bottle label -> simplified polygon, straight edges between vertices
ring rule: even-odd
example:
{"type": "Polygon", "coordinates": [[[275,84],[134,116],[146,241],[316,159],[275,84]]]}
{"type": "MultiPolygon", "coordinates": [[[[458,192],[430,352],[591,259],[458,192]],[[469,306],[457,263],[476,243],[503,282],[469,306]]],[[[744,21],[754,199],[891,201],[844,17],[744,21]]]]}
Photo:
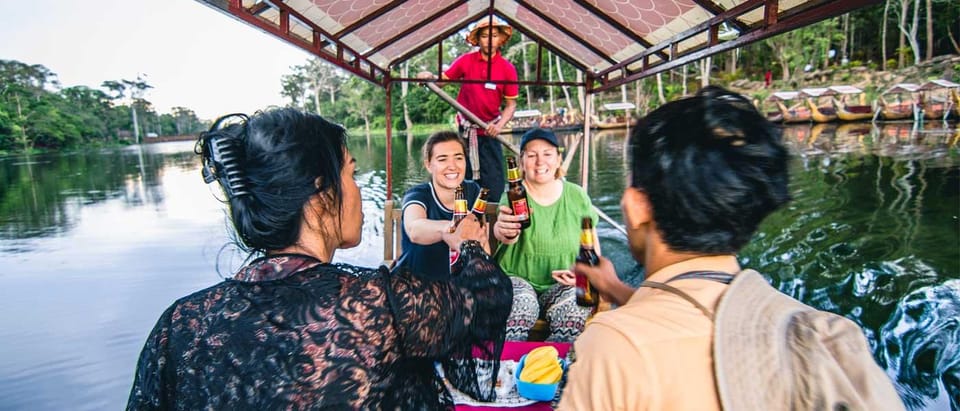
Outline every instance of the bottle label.
{"type": "Polygon", "coordinates": [[[463,215],[467,214],[467,202],[464,198],[455,200],[454,214],[463,215]]]}
{"type": "Polygon", "coordinates": [[[520,174],[520,172],[518,168],[510,168],[507,173],[508,181],[511,182],[516,182],[520,180],[521,179],[520,174]]]}
{"type": "Polygon", "coordinates": [[[511,201],[512,209],[515,215],[524,219],[529,218],[529,212],[527,202],[525,198],[521,198],[523,199],[515,200],[511,201]]]}
{"type": "Polygon", "coordinates": [[[484,214],[487,203],[487,201],[482,199],[478,198],[475,203],[472,212],[476,214],[484,214]]]}
{"type": "Polygon", "coordinates": [[[582,230],[580,237],[580,242],[581,246],[588,248],[593,248],[593,236],[591,230],[582,230]]]}
{"type": "Polygon", "coordinates": [[[460,250],[450,249],[449,252],[449,264],[451,267],[455,264],[458,259],[460,254],[460,250]]]}

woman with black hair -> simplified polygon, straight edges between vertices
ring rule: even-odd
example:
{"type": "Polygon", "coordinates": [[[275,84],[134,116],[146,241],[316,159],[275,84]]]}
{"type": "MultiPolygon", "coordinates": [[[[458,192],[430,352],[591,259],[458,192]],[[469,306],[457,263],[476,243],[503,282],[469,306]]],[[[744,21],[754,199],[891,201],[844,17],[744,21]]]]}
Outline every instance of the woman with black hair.
{"type": "Polygon", "coordinates": [[[363,218],[360,191],[353,177],[357,165],[347,148],[345,130],[319,116],[281,108],[248,117],[234,114],[220,119],[197,141],[206,183],[217,181],[225,192],[239,247],[258,257],[225,281],[177,300],[162,315],[147,340],[140,357],[127,409],[452,409],[452,400],[433,364],[440,361],[447,377],[455,387],[482,400],[493,400],[493,382],[482,384],[477,379],[477,359],[492,360],[497,368],[512,292],[509,280],[475,240],[485,234],[473,216],[460,223],[456,232],[464,265],[448,282],[424,282],[403,273],[393,275],[384,267],[377,269],[330,263],[336,250],[359,245],[363,218]]]}

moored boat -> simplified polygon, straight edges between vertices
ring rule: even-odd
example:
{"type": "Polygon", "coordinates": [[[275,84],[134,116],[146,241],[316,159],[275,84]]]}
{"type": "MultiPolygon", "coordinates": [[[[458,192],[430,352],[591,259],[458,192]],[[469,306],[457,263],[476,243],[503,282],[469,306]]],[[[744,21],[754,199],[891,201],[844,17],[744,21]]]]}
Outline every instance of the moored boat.
{"type": "Polygon", "coordinates": [[[819,105],[819,99],[822,97],[830,97],[836,93],[828,88],[805,88],[800,91],[800,96],[804,98],[805,102],[811,113],[811,118],[814,122],[821,123],[831,122],[837,120],[837,114],[835,109],[830,105],[819,105]]]}
{"type": "Polygon", "coordinates": [[[812,119],[812,114],[810,110],[803,106],[803,103],[798,103],[788,107],[783,102],[794,100],[798,98],[800,93],[795,91],[780,91],[772,94],[767,100],[774,101],[780,112],[782,123],[793,123],[808,122],[812,119]]]}
{"type": "Polygon", "coordinates": [[[912,83],[900,83],[895,85],[880,95],[877,100],[880,118],[884,120],[896,120],[915,119],[916,101],[913,95],[919,91],[920,86],[912,83]],[[896,103],[890,103],[885,99],[884,95],[895,95],[897,99],[896,103]],[[909,96],[906,100],[903,95],[909,96]]]}
{"type": "Polygon", "coordinates": [[[960,119],[960,91],[956,88],[951,89],[951,95],[953,104],[952,109],[954,119],[960,119]]]}
{"type": "Polygon", "coordinates": [[[924,83],[920,88],[918,103],[921,113],[925,119],[936,120],[945,120],[954,108],[953,93],[955,93],[957,88],[960,88],[960,84],[948,80],[936,79],[924,83]]]}
{"type": "Polygon", "coordinates": [[[865,104],[863,91],[856,87],[844,85],[840,86],[832,86],[828,88],[841,98],[832,97],[832,102],[838,119],[842,121],[859,121],[870,120],[874,117],[875,111],[873,106],[865,104]],[[859,101],[859,105],[854,105],[848,104],[847,98],[852,95],[858,95],[859,101]]]}
{"type": "Polygon", "coordinates": [[[632,120],[632,112],[636,107],[634,104],[626,102],[622,102],[620,103],[607,103],[602,106],[602,111],[608,112],[623,111],[621,114],[607,114],[593,124],[594,127],[601,129],[612,129],[625,128],[629,126],[632,120]]]}
{"type": "Polygon", "coordinates": [[[522,133],[528,130],[539,126],[542,113],[536,109],[531,109],[529,110],[517,110],[514,114],[512,118],[500,132],[506,134],[517,133],[522,133]]]}

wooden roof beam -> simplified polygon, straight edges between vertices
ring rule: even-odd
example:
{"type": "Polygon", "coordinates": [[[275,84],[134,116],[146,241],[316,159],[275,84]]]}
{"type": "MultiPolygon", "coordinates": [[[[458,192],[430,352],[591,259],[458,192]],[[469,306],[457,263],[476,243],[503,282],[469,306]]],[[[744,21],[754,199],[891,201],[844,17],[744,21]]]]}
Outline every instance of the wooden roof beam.
{"type": "MultiPolygon", "coordinates": [[[[691,0],[696,4],[715,16],[723,13],[724,9],[719,5],[709,0],[691,0]]],[[[744,32],[748,30],[748,26],[743,23],[737,19],[734,18],[727,21],[727,23],[734,27],[738,32],[744,32]]]]}

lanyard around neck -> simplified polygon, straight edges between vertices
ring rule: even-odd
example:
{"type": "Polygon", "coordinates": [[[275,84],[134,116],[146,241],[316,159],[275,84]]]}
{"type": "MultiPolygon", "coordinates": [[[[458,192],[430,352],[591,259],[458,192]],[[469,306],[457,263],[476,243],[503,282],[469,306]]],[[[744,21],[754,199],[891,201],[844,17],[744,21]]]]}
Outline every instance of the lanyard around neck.
{"type": "MultiPolygon", "coordinates": [[[[640,284],[640,287],[645,287],[654,288],[669,292],[679,296],[696,306],[699,310],[713,322],[714,318],[713,312],[700,303],[690,295],[676,288],[665,283],[650,281],[645,281],[640,284]]],[[[692,271],[677,275],[665,282],[669,282],[687,279],[702,279],[727,284],[731,282],[734,276],[728,273],[713,271],[692,271]]]]}

